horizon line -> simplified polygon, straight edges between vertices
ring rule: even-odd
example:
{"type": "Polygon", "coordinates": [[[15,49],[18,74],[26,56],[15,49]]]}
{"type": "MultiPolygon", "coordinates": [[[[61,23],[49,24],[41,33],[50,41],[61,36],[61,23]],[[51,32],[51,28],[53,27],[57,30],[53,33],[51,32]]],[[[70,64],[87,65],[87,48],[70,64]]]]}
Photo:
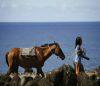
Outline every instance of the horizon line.
{"type": "Polygon", "coordinates": [[[100,22],[100,21],[0,21],[0,23],[91,23],[100,22]]]}

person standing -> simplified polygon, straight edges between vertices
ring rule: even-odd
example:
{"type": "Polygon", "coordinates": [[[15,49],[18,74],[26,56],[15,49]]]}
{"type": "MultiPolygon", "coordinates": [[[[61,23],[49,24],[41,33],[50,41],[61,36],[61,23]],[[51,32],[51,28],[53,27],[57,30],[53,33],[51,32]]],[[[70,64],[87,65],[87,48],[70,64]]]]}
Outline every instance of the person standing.
{"type": "Polygon", "coordinates": [[[81,62],[82,57],[84,56],[85,58],[86,53],[84,49],[83,47],[82,49],[82,39],[79,35],[77,38],[76,36],[75,47],[75,69],[76,77],[78,80],[78,75],[81,70],[85,71],[84,70],[84,68],[81,62]]]}

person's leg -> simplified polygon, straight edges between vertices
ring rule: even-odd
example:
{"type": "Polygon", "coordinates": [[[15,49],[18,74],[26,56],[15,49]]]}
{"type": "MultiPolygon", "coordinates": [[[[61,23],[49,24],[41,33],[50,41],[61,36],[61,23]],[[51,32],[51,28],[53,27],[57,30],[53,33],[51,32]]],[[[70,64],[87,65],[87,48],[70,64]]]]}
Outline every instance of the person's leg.
{"type": "Polygon", "coordinates": [[[78,63],[74,64],[76,65],[75,69],[76,77],[78,80],[79,68],[79,64],[78,63]]]}
{"type": "Polygon", "coordinates": [[[78,86],[78,80],[79,68],[79,63],[76,63],[75,66],[75,71],[76,75],[77,85],[78,86]]]}
{"type": "Polygon", "coordinates": [[[82,63],[80,63],[79,66],[79,72],[85,72],[84,69],[84,67],[82,63]]]}

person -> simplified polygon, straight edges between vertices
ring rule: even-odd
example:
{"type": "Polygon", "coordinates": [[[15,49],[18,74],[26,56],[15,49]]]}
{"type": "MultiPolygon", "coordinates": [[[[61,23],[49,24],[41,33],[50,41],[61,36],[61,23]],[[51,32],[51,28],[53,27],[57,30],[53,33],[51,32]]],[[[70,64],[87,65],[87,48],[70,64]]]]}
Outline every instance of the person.
{"type": "Polygon", "coordinates": [[[82,39],[79,35],[77,38],[76,36],[75,47],[75,69],[76,77],[78,80],[78,75],[81,70],[85,71],[84,70],[84,68],[81,62],[82,56],[84,58],[86,54],[85,50],[86,49],[82,48],[82,39]],[[80,70],[80,68],[81,68],[81,69],[80,70]]]}

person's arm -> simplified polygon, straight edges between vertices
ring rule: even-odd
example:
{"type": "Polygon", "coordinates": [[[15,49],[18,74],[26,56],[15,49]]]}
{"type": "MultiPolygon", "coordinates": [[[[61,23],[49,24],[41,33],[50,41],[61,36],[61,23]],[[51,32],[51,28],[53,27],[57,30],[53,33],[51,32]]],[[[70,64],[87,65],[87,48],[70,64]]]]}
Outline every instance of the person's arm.
{"type": "Polygon", "coordinates": [[[83,52],[82,57],[83,58],[87,60],[89,60],[91,59],[87,57],[86,54],[86,49],[84,48],[83,47],[82,52],[83,52]]]}
{"type": "Polygon", "coordinates": [[[86,49],[84,48],[82,48],[82,52],[85,57],[86,55],[86,49]]]}

